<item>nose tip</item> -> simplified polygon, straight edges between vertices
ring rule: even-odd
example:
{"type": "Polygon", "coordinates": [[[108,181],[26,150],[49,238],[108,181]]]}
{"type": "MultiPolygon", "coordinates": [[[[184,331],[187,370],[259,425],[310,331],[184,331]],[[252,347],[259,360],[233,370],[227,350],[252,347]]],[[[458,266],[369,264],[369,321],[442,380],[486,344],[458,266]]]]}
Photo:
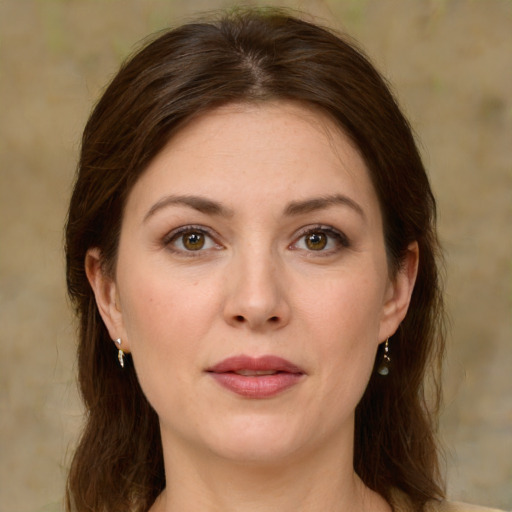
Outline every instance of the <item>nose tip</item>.
{"type": "Polygon", "coordinates": [[[267,328],[271,329],[275,328],[279,328],[285,325],[288,320],[283,307],[280,314],[268,314],[260,308],[245,308],[244,313],[232,314],[228,313],[226,319],[232,326],[241,327],[245,326],[248,328],[255,330],[263,330],[267,328]]]}
{"type": "MultiPolygon", "coordinates": [[[[250,323],[249,319],[242,315],[235,315],[234,319],[233,319],[237,324],[241,324],[250,323]]],[[[274,316],[269,317],[267,320],[263,320],[261,323],[277,324],[281,321],[279,317],[274,315],[274,316]]]]}
{"type": "Polygon", "coordinates": [[[246,265],[237,276],[237,272],[230,272],[228,296],[226,300],[224,313],[226,321],[231,325],[237,327],[244,327],[255,330],[276,329],[280,328],[288,323],[290,316],[290,308],[284,292],[285,288],[272,270],[271,265],[263,265],[260,261],[259,265],[252,265],[248,271],[246,265]]]}

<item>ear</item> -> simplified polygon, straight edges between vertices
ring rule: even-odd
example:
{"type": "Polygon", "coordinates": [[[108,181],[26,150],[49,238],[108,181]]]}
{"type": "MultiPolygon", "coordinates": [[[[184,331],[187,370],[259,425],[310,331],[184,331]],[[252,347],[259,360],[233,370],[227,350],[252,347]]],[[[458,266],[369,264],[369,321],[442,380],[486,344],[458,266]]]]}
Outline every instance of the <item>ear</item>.
{"type": "Polygon", "coordinates": [[[106,274],[102,262],[101,251],[97,248],[92,248],[87,251],[85,261],[85,269],[87,277],[95,296],[97,307],[112,340],[122,338],[122,348],[124,352],[129,352],[129,347],[123,320],[122,312],[119,303],[119,299],[117,287],[114,278],[106,274]]]}
{"type": "Polygon", "coordinates": [[[395,277],[389,281],[382,313],[379,336],[379,341],[384,341],[393,335],[406,315],[408,310],[416,279],[418,269],[419,257],[419,250],[417,242],[413,242],[408,246],[406,254],[395,277]]]}

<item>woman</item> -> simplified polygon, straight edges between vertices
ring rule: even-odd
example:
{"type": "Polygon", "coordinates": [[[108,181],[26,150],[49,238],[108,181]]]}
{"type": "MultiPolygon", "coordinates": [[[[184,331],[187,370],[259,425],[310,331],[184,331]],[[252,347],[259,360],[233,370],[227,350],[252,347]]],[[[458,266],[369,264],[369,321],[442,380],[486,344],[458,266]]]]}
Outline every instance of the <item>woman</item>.
{"type": "Polygon", "coordinates": [[[84,132],[78,176],[70,206],[66,234],[67,284],[80,321],[79,378],[88,418],[68,476],[68,510],[160,512],[223,510],[335,511],[448,510],[438,465],[435,431],[439,393],[434,385],[427,400],[424,378],[438,370],[443,352],[443,305],[438,278],[434,199],[409,127],[381,77],[354,46],[322,28],[275,11],[250,11],[229,15],[216,22],[189,24],[163,34],[122,66],[94,110],[84,132]]]}

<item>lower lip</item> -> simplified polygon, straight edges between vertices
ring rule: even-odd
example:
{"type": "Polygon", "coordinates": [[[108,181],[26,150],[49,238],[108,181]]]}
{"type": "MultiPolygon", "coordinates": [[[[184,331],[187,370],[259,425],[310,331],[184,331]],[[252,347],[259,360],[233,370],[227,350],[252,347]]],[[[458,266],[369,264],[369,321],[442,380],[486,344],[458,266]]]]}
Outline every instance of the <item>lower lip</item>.
{"type": "Polygon", "coordinates": [[[224,373],[217,373],[211,372],[210,375],[223,387],[241,396],[249,398],[269,398],[275,396],[297,384],[301,380],[302,374],[298,373],[290,373],[284,372],[271,375],[250,376],[246,376],[228,372],[224,373]]]}

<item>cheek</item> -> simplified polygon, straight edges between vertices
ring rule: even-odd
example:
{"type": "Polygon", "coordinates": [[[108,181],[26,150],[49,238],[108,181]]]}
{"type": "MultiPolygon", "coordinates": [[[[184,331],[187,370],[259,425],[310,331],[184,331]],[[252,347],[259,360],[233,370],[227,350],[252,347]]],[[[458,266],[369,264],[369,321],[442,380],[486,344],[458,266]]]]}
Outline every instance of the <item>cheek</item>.
{"type": "Polygon", "coordinates": [[[124,279],[125,286],[121,292],[121,303],[127,338],[135,361],[145,365],[146,358],[152,362],[163,360],[176,361],[189,353],[193,354],[196,346],[204,336],[211,322],[217,308],[215,297],[212,291],[216,285],[207,281],[190,279],[186,282],[175,275],[159,271],[149,272],[133,272],[124,279]]]}
{"type": "Polygon", "coordinates": [[[316,325],[315,329],[326,340],[332,340],[329,344],[335,346],[339,344],[349,350],[355,349],[367,344],[374,344],[377,340],[383,304],[384,289],[385,285],[378,273],[369,271],[359,275],[348,272],[326,280],[322,283],[317,282],[307,287],[297,294],[300,298],[300,309],[304,318],[312,327],[316,325]]]}
{"type": "Polygon", "coordinates": [[[168,279],[158,272],[158,278],[153,278],[147,272],[143,278],[134,274],[127,280],[122,302],[126,333],[129,343],[131,354],[139,382],[148,400],[161,417],[173,417],[172,411],[184,411],[194,400],[190,394],[193,387],[194,379],[201,374],[203,347],[217,307],[206,283],[196,283],[192,281],[186,284],[178,279],[168,279]]]}
{"type": "Polygon", "coordinates": [[[354,408],[363,394],[371,375],[378,345],[379,321],[382,309],[383,288],[377,274],[370,273],[373,278],[363,278],[353,275],[334,281],[303,301],[302,310],[312,338],[313,349],[312,354],[315,358],[319,376],[326,400],[329,404],[337,404],[344,409],[354,408]]]}

